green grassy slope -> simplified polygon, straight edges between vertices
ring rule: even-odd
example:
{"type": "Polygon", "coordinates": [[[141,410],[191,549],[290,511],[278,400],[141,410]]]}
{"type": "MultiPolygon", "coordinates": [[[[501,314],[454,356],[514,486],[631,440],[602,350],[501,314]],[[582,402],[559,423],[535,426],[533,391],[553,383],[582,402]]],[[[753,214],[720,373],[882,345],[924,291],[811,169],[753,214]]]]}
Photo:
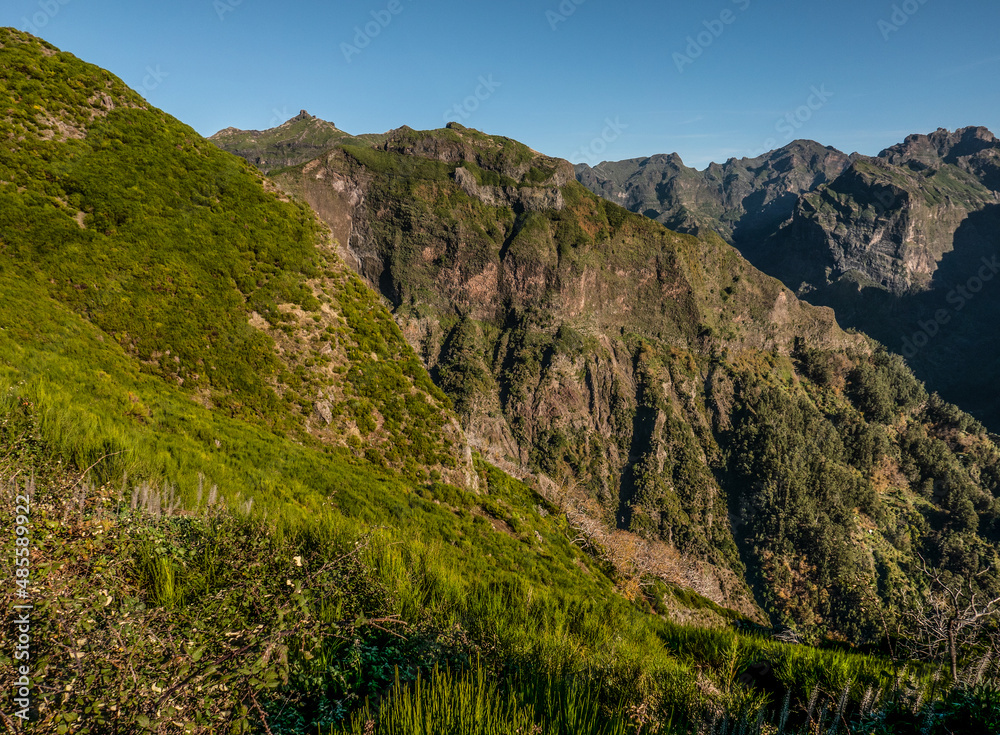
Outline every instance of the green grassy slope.
{"type": "Polygon", "coordinates": [[[470,470],[444,396],[434,387],[379,301],[333,255],[310,211],[267,192],[259,175],[238,159],[222,153],[189,128],[152,109],[110,75],[9,32],[3,49],[4,93],[9,100],[1,132],[13,144],[0,155],[0,224],[3,240],[0,274],[6,294],[3,345],[7,381],[30,383],[56,373],[48,388],[131,433],[187,435],[207,453],[220,440],[206,424],[226,418],[315,447],[339,445],[417,476],[437,471],[464,485],[470,470]],[[213,409],[200,419],[179,419],[197,413],[198,405],[213,409]],[[57,130],[61,119],[72,125],[72,136],[57,130]],[[55,339],[55,321],[65,336],[55,339]]]}

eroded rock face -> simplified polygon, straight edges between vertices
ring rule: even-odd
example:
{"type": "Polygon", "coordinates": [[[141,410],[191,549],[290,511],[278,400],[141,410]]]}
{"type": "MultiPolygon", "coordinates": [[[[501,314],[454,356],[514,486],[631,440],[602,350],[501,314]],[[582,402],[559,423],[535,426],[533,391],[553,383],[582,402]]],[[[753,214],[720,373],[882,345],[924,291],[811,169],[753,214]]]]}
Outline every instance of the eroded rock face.
{"type": "Polygon", "coordinates": [[[889,148],[881,152],[878,157],[893,165],[904,166],[914,163],[938,167],[943,164],[953,164],[969,170],[974,159],[995,158],[1000,144],[994,135],[985,127],[968,127],[952,132],[942,128],[928,135],[915,134],[907,137],[903,143],[889,148]]]}
{"type": "Polygon", "coordinates": [[[970,214],[995,200],[992,194],[983,188],[969,192],[964,200],[955,199],[934,181],[935,174],[896,168],[881,159],[863,159],[856,162],[830,185],[801,196],[791,218],[782,229],[761,242],[744,246],[759,264],[806,294],[832,285],[845,276],[856,278],[862,286],[882,289],[897,297],[930,289],[941,260],[954,249],[955,233],[970,214]]]}
{"type": "Polygon", "coordinates": [[[309,202],[331,227],[346,259],[391,302],[401,331],[454,404],[471,445],[491,462],[532,480],[556,500],[600,520],[604,528],[641,533],[677,553],[684,583],[762,620],[747,587],[731,569],[736,557],[729,530],[726,494],[707,468],[721,453],[711,437],[714,425],[728,426],[734,402],[726,399],[726,381],[715,375],[712,401],[702,360],[704,348],[789,351],[796,334],[830,347],[854,342],[836,327],[831,312],[806,307],[776,281],[756,272],[717,236],[702,240],[674,233],[620,210],[610,210],[571,179],[568,166],[499,140],[479,141],[476,132],[456,130],[421,133],[403,129],[369,153],[342,148],[278,178],[280,185],[309,202]],[[650,478],[672,475],[681,463],[699,491],[650,478]],[[725,290],[732,301],[724,306],[715,295],[725,290]]]}
{"type": "Polygon", "coordinates": [[[455,172],[455,181],[466,193],[490,206],[508,207],[518,212],[553,210],[562,210],[566,204],[558,186],[544,187],[483,186],[478,184],[473,173],[463,167],[458,167],[455,172]]]}
{"type": "Polygon", "coordinates": [[[834,308],[841,323],[869,333],[906,357],[929,386],[1000,430],[1000,401],[983,387],[1000,378],[1000,368],[993,357],[1000,335],[995,327],[1000,309],[1000,291],[994,291],[992,276],[984,286],[980,272],[1000,250],[1000,229],[996,225],[1000,193],[1000,142],[987,128],[971,127],[955,131],[940,129],[928,135],[912,135],[874,157],[848,155],[807,142],[797,142],[759,158],[713,164],[701,173],[683,166],[676,155],[603,164],[595,169],[578,167],[578,178],[590,189],[633,210],[686,231],[714,230],[736,245],[754,265],[775,276],[807,301],[834,308]],[[967,283],[980,287],[973,299],[961,294],[967,283]]]}

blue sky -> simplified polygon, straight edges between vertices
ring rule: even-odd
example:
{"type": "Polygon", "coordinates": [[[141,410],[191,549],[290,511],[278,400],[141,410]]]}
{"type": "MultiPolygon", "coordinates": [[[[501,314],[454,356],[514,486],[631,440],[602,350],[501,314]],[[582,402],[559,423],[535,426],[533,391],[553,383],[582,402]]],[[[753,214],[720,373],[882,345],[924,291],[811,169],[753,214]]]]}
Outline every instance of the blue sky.
{"type": "Polygon", "coordinates": [[[914,132],[983,124],[1000,135],[1000,4],[993,0],[705,0],[664,2],[592,0],[342,0],[322,2],[310,0],[5,0],[0,22],[33,32],[63,49],[112,71],[158,106],[207,135],[228,126],[263,130],[304,109],[351,133],[380,132],[406,124],[416,128],[436,128],[453,119],[486,132],[510,136],[548,154],[590,163],[673,152],[700,169],[713,160],[753,155],[804,137],[851,152],[874,154],[914,132]]]}

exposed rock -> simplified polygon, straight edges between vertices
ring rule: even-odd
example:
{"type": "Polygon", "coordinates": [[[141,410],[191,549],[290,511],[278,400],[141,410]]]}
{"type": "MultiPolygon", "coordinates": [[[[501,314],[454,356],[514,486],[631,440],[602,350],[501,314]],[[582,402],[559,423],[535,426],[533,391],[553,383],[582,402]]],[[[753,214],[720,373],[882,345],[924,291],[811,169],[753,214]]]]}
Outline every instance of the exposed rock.
{"type": "Polygon", "coordinates": [[[506,206],[520,212],[528,211],[561,210],[566,205],[562,193],[557,186],[547,187],[516,187],[480,186],[476,181],[474,174],[464,167],[458,167],[455,172],[455,180],[465,192],[491,206],[506,206]]]}
{"type": "Polygon", "coordinates": [[[678,229],[698,232],[712,229],[736,245],[748,259],[812,303],[834,307],[841,323],[867,332],[908,357],[919,374],[931,387],[995,427],[1000,427],[1000,401],[983,387],[1000,378],[1000,365],[995,364],[1000,291],[994,292],[991,280],[974,301],[955,290],[980,278],[980,270],[1000,248],[1000,231],[994,223],[1000,198],[1000,141],[985,127],[970,127],[952,132],[941,128],[928,135],[912,135],[874,157],[847,155],[814,143],[798,141],[762,157],[711,165],[701,173],[684,166],[676,154],[577,168],[578,179],[596,193],[678,229]]]}

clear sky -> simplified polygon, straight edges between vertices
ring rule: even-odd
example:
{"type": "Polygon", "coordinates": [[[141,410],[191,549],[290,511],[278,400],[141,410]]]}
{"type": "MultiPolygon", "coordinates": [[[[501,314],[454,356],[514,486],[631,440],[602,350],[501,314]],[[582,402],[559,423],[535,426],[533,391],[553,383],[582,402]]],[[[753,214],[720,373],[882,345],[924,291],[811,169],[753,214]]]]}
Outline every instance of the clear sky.
{"type": "Polygon", "coordinates": [[[593,163],[676,151],[693,166],[759,153],[799,137],[871,155],[913,133],[984,124],[1000,136],[1000,4],[995,0],[635,0],[284,0],[3,0],[0,23],[36,33],[62,49],[112,71],[156,105],[208,136],[223,127],[266,129],[305,109],[351,133],[380,132],[396,127],[437,128],[449,120],[519,140],[549,155],[593,163]]]}

